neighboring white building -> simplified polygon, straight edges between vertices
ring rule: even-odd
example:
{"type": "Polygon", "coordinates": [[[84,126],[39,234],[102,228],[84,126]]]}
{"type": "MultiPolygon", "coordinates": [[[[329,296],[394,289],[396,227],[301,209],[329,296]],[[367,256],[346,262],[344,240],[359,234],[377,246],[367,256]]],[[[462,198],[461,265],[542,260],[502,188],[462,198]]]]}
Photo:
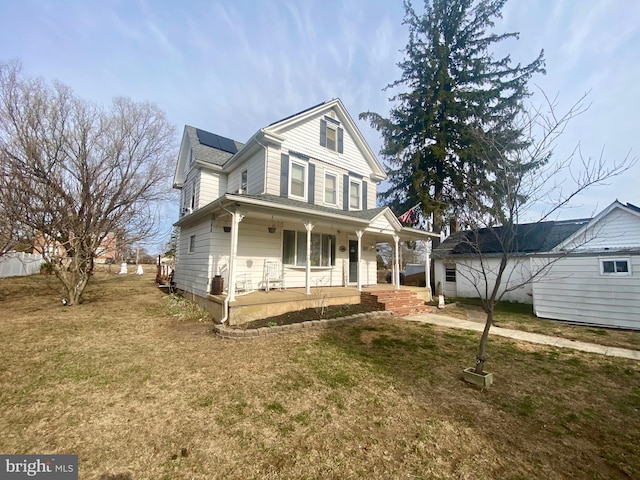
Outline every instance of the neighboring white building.
{"type": "MultiPolygon", "coordinates": [[[[553,249],[552,253],[560,256],[541,280],[533,284],[533,300],[534,312],[538,317],[602,326],[630,329],[640,329],[640,207],[615,201],[583,227],[553,249]],[[582,242],[584,238],[591,239],[586,243],[582,242]]],[[[533,265],[543,260],[533,258],[533,265]]]]}
{"type": "Polygon", "coordinates": [[[181,190],[181,218],[175,223],[180,229],[174,281],[177,288],[202,298],[208,298],[215,276],[223,277],[228,302],[234,302],[237,292],[268,288],[267,267],[275,264],[287,287],[304,287],[309,295],[312,287],[350,286],[359,287],[376,283],[376,243],[389,243],[397,250],[399,241],[438,238],[434,234],[402,226],[389,207],[376,207],[376,188],[387,175],[339,99],[334,99],[285,118],[259,130],[244,144],[189,126],[185,127],[174,178],[174,187],[181,190]]]}
{"type": "MultiPolygon", "coordinates": [[[[535,316],[584,324],[640,330],[640,207],[615,201],[594,218],[517,225],[517,235],[503,279],[502,291],[525,282],[533,273],[540,272],[533,281],[506,293],[502,300],[533,304],[535,316]]],[[[450,297],[479,297],[478,289],[485,297],[484,271],[492,285],[498,265],[501,248],[491,230],[499,234],[501,228],[478,230],[479,242],[471,231],[455,232],[434,250],[434,281],[438,290],[450,297]],[[474,252],[475,245],[480,245],[481,256],[474,252]]]]}
{"type": "MultiPolygon", "coordinates": [[[[436,290],[449,297],[476,298],[489,296],[485,291],[488,285],[493,286],[500,261],[502,249],[500,238],[503,233],[502,227],[482,228],[477,231],[459,231],[452,234],[433,251],[434,267],[434,280],[436,290]],[[481,255],[475,253],[479,245],[481,255]],[[489,282],[484,282],[485,273],[489,282]]],[[[589,219],[555,221],[521,224],[515,227],[515,238],[507,243],[511,246],[508,263],[503,275],[501,292],[509,290],[501,300],[522,303],[532,303],[532,285],[529,283],[516,288],[531,277],[531,258],[533,254],[548,251],[570,236],[587,223],[589,219]]]]}

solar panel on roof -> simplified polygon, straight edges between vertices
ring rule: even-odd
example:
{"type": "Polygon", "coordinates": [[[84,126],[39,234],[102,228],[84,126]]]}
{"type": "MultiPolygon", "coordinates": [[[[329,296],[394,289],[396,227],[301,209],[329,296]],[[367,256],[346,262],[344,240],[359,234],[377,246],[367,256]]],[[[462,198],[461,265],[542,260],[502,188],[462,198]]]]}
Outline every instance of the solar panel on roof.
{"type": "Polygon", "coordinates": [[[237,148],[234,141],[230,139],[205,131],[198,129],[196,129],[198,140],[200,144],[204,145],[220,150],[233,154],[237,153],[237,148]]]}
{"type": "Polygon", "coordinates": [[[218,136],[218,140],[219,138],[220,149],[227,152],[232,153],[236,153],[237,149],[234,141],[230,139],[223,137],[218,136]]]}

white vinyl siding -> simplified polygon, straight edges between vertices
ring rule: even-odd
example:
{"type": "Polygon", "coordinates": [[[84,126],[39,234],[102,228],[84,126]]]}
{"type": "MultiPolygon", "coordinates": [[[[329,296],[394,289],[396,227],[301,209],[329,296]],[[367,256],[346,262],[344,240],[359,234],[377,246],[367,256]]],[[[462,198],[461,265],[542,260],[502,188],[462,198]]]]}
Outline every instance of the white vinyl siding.
{"type": "Polygon", "coordinates": [[[534,305],[534,313],[540,317],[603,326],[634,329],[640,329],[640,276],[634,273],[640,271],[640,256],[629,256],[631,274],[621,275],[601,275],[601,261],[606,257],[575,255],[560,259],[552,265],[547,275],[533,285],[534,305]]]}
{"type": "Polygon", "coordinates": [[[234,165],[234,168],[228,174],[228,187],[231,192],[236,192],[243,188],[243,172],[246,172],[246,193],[251,194],[259,194],[263,193],[264,175],[264,164],[265,158],[264,149],[260,149],[247,160],[234,165]]]}
{"type": "Polygon", "coordinates": [[[340,170],[351,171],[364,177],[369,177],[372,171],[363,155],[349,134],[348,130],[344,128],[343,139],[343,153],[340,154],[320,145],[319,139],[320,125],[320,120],[323,119],[326,112],[323,113],[308,121],[295,126],[279,134],[285,137],[285,142],[281,145],[282,152],[293,151],[301,152],[316,160],[340,170]]]}
{"type": "Polygon", "coordinates": [[[579,251],[590,250],[597,250],[601,251],[606,249],[621,248],[633,248],[640,247],[640,218],[632,213],[618,209],[614,209],[610,213],[595,224],[589,227],[585,234],[579,236],[576,240],[579,251]]]}
{"type": "MultiPolygon", "coordinates": [[[[482,268],[479,260],[467,259],[461,259],[455,265],[451,263],[443,264],[442,260],[435,260],[435,282],[440,284],[446,296],[452,297],[475,298],[479,297],[476,287],[483,293],[486,285],[481,275],[482,268]],[[447,270],[451,268],[456,268],[455,282],[447,281],[447,270]]],[[[525,279],[531,276],[529,257],[516,257],[509,260],[503,276],[503,283],[500,293],[521,283],[525,279]]],[[[528,284],[506,293],[501,300],[514,302],[532,304],[532,285],[528,284]]],[[[492,287],[499,265],[499,258],[484,258],[484,266],[489,282],[489,286],[492,287]]]]}
{"type": "Polygon", "coordinates": [[[178,255],[179,260],[176,266],[175,276],[175,280],[177,288],[194,293],[205,298],[208,293],[209,282],[210,242],[211,240],[210,223],[207,221],[188,227],[181,227],[180,232],[178,246],[178,255]],[[196,239],[193,252],[189,252],[191,239],[194,235],[196,239]]]}

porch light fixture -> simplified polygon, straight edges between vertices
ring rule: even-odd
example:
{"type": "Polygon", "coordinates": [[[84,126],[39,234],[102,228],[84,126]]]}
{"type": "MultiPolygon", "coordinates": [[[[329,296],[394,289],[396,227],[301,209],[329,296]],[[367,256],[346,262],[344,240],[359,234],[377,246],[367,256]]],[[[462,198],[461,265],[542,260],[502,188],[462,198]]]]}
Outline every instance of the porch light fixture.
{"type": "Polygon", "coordinates": [[[225,233],[229,233],[231,230],[231,226],[227,225],[226,225],[222,227],[224,228],[223,229],[225,233]]]}
{"type": "Polygon", "coordinates": [[[276,232],[276,227],[273,220],[273,215],[272,218],[272,222],[271,226],[268,227],[268,231],[271,235],[272,234],[276,232]]]}

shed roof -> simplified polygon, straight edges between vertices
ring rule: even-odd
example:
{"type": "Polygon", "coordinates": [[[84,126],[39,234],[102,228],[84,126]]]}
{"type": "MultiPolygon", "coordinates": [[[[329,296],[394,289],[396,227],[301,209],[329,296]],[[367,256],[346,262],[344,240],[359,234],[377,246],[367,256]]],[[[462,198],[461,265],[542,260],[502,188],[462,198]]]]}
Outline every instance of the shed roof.
{"type": "Polygon", "coordinates": [[[484,228],[477,230],[467,230],[454,233],[434,249],[434,258],[442,258],[460,255],[495,254],[502,253],[505,248],[509,254],[525,254],[549,251],[587,223],[591,219],[575,219],[571,220],[540,222],[514,225],[511,230],[501,226],[484,228]]]}

